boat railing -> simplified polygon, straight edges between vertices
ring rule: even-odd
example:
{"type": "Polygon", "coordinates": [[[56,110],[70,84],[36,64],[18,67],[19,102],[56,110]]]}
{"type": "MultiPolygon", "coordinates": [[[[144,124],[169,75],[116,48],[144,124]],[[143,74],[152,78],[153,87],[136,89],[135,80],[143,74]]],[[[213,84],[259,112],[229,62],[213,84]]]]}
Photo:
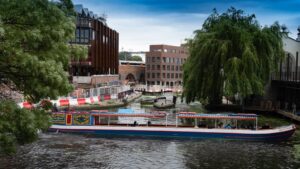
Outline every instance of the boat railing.
{"type": "Polygon", "coordinates": [[[198,128],[197,123],[198,125],[198,119],[214,119],[215,121],[215,128],[217,128],[216,120],[219,119],[226,119],[235,120],[236,126],[235,124],[235,128],[237,128],[238,120],[243,120],[254,121],[255,123],[254,125],[256,130],[258,129],[257,125],[258,121],[257,118],[259,117],[255,114],[245,114],[241,113],[237,114],[200,114],[200,113],[198,114],[194,112],[180,112],[176,114],[176,128],[178,125],[178,120],[179,118],[184,119],[194,119],[195,124],[195,128],[198,128]]]}

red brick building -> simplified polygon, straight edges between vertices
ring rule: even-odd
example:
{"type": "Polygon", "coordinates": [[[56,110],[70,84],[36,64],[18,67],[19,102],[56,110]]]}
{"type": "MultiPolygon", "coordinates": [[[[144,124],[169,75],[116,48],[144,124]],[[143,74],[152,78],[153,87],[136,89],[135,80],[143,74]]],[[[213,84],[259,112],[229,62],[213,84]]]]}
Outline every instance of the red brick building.
{"type": "Polygon", "coordinates": [[[173,86],[180,85],[182,84],[183,74],[183,64],[186,60],[188,56],[187,54],[187,50],[186,48],[181,46],[159,45],[150,45],[150,51],[146,53],[146,80],[147,84],[154,85],[173,86]]]}
{"type": "Polygon", "coordinates": [[[145,63],[141,61],[129,61],[122,60],[119,64],[119,75],[120,79],[123,84],[134,83],[144,83],[145,81],[145,63]]]}

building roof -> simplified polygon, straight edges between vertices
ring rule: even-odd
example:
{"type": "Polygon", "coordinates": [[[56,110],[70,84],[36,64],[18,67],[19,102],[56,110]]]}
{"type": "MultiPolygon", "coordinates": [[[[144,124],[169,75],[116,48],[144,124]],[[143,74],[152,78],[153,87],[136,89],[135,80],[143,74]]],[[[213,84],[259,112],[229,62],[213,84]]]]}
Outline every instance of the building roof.
{"type": "Polygon", "coordinates": [[[102,22],[102,23],[106,24],[106,17],[104,13],[103,16],[100,17],[96,14],[95,14],[87,8],[84,8],[82,4],[75,4],[74,7],[74,9],[76,13],[84,16],[85,17],[89,17],[93,19],[95,19],[102,22]]]}
{"type": "Polygon", "coordinates": [[[83,7],[83,5],[79,4],[78,5],[74,5],[74,9],[76,13],[82,13],[83,7]]]}

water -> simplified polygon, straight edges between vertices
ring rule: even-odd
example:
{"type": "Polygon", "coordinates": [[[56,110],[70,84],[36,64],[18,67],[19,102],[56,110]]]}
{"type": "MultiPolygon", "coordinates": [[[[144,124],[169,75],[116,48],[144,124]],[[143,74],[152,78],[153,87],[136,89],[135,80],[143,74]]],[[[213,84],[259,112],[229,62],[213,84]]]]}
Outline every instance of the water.
{"type": "MultiPolygon", "coordinates": [[[[46,133],[42,134],[37,142],[20,147],[16,155],[9,157],[0,157],[0,168],[26,168],[30,169],[41,168],[46,169],[59,168],[69,168],[73,169],[82,168],[109,168],[114,169],[116,168],[133,169],[180,168],[205,168],[213,169],[217,168],[226,169],[236,168],[255,169],[300,169],[300,133],[298,130],[296,134],[291,140],[280,143],[251,142],[239,141],[217,140],[190,140],[192,139],[183,140],[165,139],[113,137],[101,137],[56,133],[46,133]]],[[[263,116],[262,121],[266,121],[273,125],[282,124],[286,124],[287,122],[276,117],[267,117],[263,116]]],[[[180,105],[179,108],[168,110],[170,112],[185,110],[200,111],[201,107],[198,105],[192,106],[180,105]]],[[[153,108],[141,108],[138,103],[134,103],[128,106],[138,111],[151,111],[153,108]]]]}

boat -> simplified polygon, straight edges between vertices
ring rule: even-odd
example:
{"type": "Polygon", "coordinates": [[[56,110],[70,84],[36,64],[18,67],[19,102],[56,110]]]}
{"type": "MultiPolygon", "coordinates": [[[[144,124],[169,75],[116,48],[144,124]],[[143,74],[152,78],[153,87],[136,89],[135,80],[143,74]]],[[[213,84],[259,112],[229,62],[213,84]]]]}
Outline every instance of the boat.
{"type": "Polygon", "coordinates": [[[49,129],[49,131],[72,133],[93,134],[106,136],[110,135],[121,136],[165,137],[172,138],[197,139],[225,139],[236,140],[259,141],[281,141],[290,138],[294,133],[296,129],[295,125],[291,125],[274,128],[264,129],[258,128],[257,121],[258,116],[255,114],[200,114],[192,112],[181,112],[176,114],[176,124],[168,124],[168,114],[163,112],[145,113],[113,113],[99,110],[95,112],[74,112],[62,113],[60,112],[52,114],[53,124],[49,129]],[[253,129],[235,128],[218,128],[216,122],[214,128],[198,127],[197,122],[201,119],[212,120],[216,121],[221,120],[231,120],[236,121],[236,127],[239,121],[247,121],[253,123],[253,129]],[[120,124],[116,123],[115,120],[120,117],[135,118],[143,118],[148,119],[147,123],[142,123],[140,124],[135,121],[134,123],[120,124]],[[178,119],[191,119],[195,121],[195,126],[190,126],[179,124],[178,119]],[[149,123],[151,119],[155,119],[156,118],[165,118],[165,124],[153,124],[149,123]]]}
{"type": "Polygon", "coordinates": [[[155,97],[148,97],[150,96],[143,98],[140,103],[142,104],[140,105],[152,105],[156,102],[158,101],[156,100],[164,99],[167,97],[159,97],[153,96],[155,97]]]}
{"type": "Polygon", "coordinates": [[[172,102],[168,100],[164,101],[159,101],[154,103],[153,106],[158,109],[166,109],[175,107],[175,104],[172,102]]]}

